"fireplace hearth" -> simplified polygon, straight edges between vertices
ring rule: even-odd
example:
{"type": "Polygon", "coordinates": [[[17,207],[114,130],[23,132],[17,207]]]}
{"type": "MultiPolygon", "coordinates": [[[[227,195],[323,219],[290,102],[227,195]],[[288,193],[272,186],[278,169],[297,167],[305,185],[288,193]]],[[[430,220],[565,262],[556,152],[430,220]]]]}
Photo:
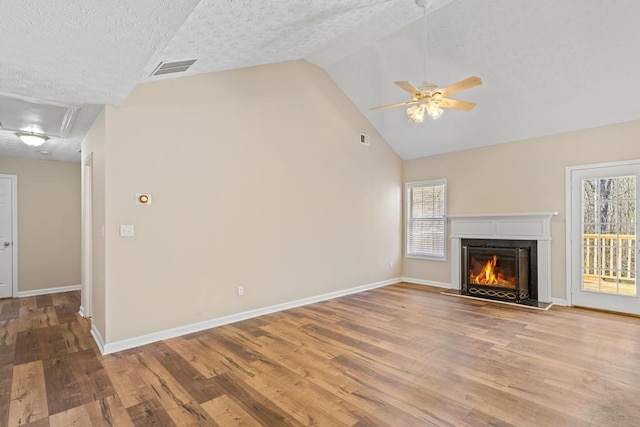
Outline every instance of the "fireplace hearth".
{"type": "Polygon", "coordinates": [[[530,304],[530,300],[537,300],[537,271],[537,241],[489,239],[462,239],[461,246],[461,277],[462,281],[460,291],[462,295],[526,304],[530,304]]]}

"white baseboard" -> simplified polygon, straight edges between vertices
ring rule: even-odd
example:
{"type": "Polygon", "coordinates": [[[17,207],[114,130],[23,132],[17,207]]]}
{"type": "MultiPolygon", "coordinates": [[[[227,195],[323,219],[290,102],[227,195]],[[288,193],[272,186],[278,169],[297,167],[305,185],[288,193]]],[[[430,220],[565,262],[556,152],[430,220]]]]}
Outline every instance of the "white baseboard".
{"type": "Polygon", "coordinates": [[[555,305],[562,306],[568,306],[567,300],[565,299],[551,298],[551,302],[555,305]]]}
{"type": "Polygon", "coordinates": [[[19,298],[50,294],[82,290],[82,285],[70,285],[72,286],[67,286],[52,288],[48,288],[36,290],[24,291],[18,291],[17,297],[19,298]]]}
{"type": "Polygon", "coordinates": [[[145,335],[105,344],[96,328],[92,326],[92,334],[102,354],[108,354],[137,347],[143,345],[192,333],[248,319],[259,316],[332,299],[377,288],[401,282],[401,277],[333,292],[257,309],[221,317],[170,329],[145,335]]]}
{"type": "Polygon", "coordinates": [[[402,281],[405,282],[415,284],[430,286],[438,287],[442,288],[451,289],[453,288],[451,284],[449,283],[427,280],[413,278],[405,277],[401,277],[402,281]]]}
{"type": "Polygon", "coordinates": [[[105,346],[104,341],[99,331],[96,327],[94,323],[92,321],[91,330],[91,334],[93,337],[101,353],[102,354],[106,354],[105,351],[105,346]]]}

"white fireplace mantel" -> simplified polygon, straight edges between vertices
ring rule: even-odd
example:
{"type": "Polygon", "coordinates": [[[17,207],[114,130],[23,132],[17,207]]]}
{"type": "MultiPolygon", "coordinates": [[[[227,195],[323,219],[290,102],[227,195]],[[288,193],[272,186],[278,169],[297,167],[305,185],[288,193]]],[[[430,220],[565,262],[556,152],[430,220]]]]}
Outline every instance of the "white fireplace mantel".
{"type": "Polygon", "coordinates": [[[551,218],[559,213],[555,212],[539,212],[537,213],[509,213],[449,215],[451,236],[451,284],[456,289],[460,289],[461,279],[461,239],[494,239],[517,240],[537,240],[538,276],[538,300],[542,302],[551,302],[551,218]]]}

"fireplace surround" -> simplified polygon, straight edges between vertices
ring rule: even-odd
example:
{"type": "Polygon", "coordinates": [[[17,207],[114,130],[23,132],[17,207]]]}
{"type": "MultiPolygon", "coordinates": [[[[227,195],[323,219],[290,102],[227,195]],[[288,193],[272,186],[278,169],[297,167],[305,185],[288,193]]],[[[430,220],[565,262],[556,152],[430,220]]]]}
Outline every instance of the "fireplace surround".
{"type": "MultiPolygon", "coordinates": [[[[507,249],[519,246],[519,242],[526,241],[536,243],[529,246],[529,265],[534,262],[536,268],[532,268],[527,279],[529,283],[529,300],[551,304],[551,219],[558,212],[540,212],[538,213],[509,213],[458,215],[449,215],[450,227],[451,286],[461,293],[469,291],[463,288],[463,278],[468,266],[463,269],[463,241],[468,245],[469,241],[480,246],[496,245],[488,241],[503,241],[498,246],[507,249]]],[[[497,298],[510,302],[513,298],[497,298]]],[[[485,262],[492,258],[492,254],[488,254],[485,262]]],[[[518,299],[525,299],[523,294],[518,294],[518,299]]]]}

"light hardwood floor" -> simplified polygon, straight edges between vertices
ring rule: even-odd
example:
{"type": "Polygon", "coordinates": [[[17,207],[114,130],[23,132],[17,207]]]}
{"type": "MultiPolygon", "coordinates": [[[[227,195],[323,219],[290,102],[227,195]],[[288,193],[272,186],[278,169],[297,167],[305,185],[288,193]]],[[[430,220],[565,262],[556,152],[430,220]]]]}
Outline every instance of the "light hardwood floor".
{"type": "Polygon", "coordinates": [[[89,334],[88,322],[78,317],[79,292],[0,301],[0,426],[27,424],[31,426],[162,425],[367,426],[640,426],[640,319],[577,309],[555,307],[545,312],[441,295],[437,289],[407,284],[399,284],[265,316],[101,357],[89,334]]]}

